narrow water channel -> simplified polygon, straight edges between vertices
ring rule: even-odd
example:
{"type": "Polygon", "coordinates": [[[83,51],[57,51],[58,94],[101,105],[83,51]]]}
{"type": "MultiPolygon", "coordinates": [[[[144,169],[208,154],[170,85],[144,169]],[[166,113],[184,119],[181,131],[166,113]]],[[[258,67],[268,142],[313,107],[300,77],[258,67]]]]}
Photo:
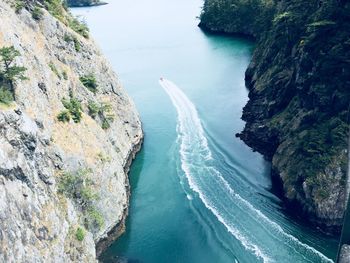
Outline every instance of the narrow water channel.
{"type": "Polygon", "coordinates": [[[118,256],[126,257],[132,262],[156,263],[267,262],[331,262],[336,252],[336,241],[304,226],[286,216],[282,203],[270,190],[269,164],[233,135],[242,130],[244,124],[240,119],[242,109],[247,101],[247,91],[244,84],[244,73],[252,54],[254,44],[247,40],[223,36],[205,34],[197,26],[201,0],[144,0],[132,1],[110,0],[110,4],[98,7],[73,9],[73,13],[85,17],[93,35],[118,74],[122,83],[135,102],[142,119],[146,136],[143,148],[133,164],[130,174],[132,197],[126,233],[111,246],[103,255],[104,262],[110,262],[118,256]]]}

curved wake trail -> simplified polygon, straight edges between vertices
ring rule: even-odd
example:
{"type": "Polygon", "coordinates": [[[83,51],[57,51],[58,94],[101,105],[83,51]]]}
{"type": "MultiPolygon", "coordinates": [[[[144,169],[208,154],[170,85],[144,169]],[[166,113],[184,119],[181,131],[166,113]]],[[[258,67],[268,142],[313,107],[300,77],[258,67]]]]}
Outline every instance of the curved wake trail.
{"type": "Polygon", "coordinates": [[[196,109],[194,105],[180,89],[175,84],[168,80],[162,79],[159,82],[169,96],[177,111],[178,117],[178,128],[180,147],[181,167],[185,174],[191,189],[196,192],[203,203],[234,238],[239,241],[244,248],[254,254],[256,258],[266,262],[292,262],[293,260],[299,262],[334,262],[315,249],[303,243],[293,236],[285,232],[281,226],[271,220],[238,194],[215,167],[213,157],[196,109]]]}

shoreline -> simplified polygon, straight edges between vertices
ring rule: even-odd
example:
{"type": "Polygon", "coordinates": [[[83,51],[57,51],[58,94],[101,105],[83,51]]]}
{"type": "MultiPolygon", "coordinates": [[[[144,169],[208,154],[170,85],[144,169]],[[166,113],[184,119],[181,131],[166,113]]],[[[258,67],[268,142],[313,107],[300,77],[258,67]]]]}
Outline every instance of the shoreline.
{"type": "Polygon", "coordinates": [[[216,29],[211,28],[206,25],[202,22],[199,22],[197,26],[201,29],[204,34],[216,35],[221,36],[227,36],[244,39],[245,40],[251,41],[255,43],[257,42],[257,38],[251,34],[247,33],[239,32],[229,32],[224,30],[216,29]]]}
{"type": "Polygon", "coordinates": [[[85,5],[69,5],[69,8],[76,8],[91,7],[100,6],[110,4],[107,2],[96,2],[98,3],[93,3],[85,5]]]}
{"type": "Polygon", "coordinates": [[[111,245],[124,233],[126,228],[125,224],[129,213],[129,207],[130,203],[131,189],[129,179],[129,173],[132,162],[135,158],[137,154],[142,148],[143,143],[144,139],[144,135],[143,130],[138,140],[133,146],[128,154],[123,167],[125,175],[126,175],[125,180],[125,184],[127,196],[127,206],[124,208],[122,217],[120,221],[113,227],[107,232],[106,236],[97,241],[95,245],[96,253],[96,259],[99,260],[101,255],[105,252],[107,248],[111,245]]]}

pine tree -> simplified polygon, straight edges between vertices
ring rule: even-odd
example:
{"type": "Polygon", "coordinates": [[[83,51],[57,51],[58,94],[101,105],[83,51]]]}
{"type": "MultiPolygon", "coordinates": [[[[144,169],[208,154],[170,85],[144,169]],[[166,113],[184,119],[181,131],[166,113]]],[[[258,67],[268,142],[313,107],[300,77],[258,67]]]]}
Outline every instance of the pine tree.
{"type": "Polygon", "coordinates": [[[21,66],[17,66],[14,62],[16,58],[16,57],[20,56],[20,54],[18,50],[17,50],[12,46],[8,47],[4,47],[0,48],[0,60],[2,64],[0,70],[0,81],[4,82],[8,84],[11,92],[14,94],[14,83],[18,80],[23,80],[27,79],[24,74],[24,73],[27,69],[26,68],[21,66]]]}

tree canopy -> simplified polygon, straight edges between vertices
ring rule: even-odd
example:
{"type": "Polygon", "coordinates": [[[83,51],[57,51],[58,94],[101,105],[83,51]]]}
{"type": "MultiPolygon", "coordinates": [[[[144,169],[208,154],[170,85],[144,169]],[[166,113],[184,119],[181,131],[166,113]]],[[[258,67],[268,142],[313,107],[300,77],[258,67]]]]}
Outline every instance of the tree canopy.
{"type": "Polygon", "coordinates": [[[15,82],[19,80],[23,80],[27,79],[24,74],[27,69],[22,66],[18,66],[15,61],[18,56],[20,56],[20,52],[12,46],[4,47],[0,48],[0,102],[5,104],[9,104],[14,98],[14,86],[15,82]]]}

